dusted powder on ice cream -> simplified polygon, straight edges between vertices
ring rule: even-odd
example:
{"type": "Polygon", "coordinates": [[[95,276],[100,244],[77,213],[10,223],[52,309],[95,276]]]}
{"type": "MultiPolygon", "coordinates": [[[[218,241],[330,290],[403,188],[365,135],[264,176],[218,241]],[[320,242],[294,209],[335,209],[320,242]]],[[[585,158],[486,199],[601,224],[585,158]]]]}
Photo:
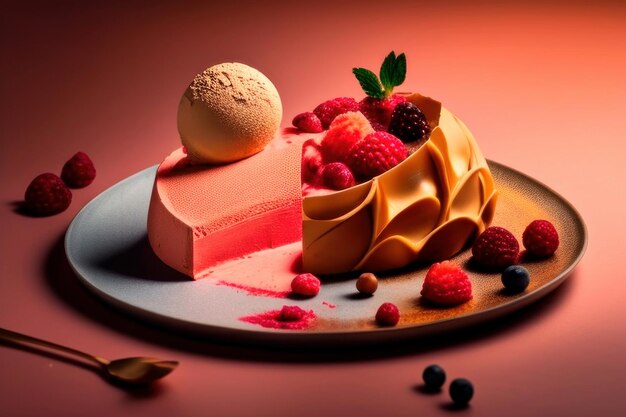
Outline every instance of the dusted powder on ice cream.
{"type": "Polygon", "coordinates": [[[209,68],[196,76],[183,95],[178,108],[178,131],[192,161],[200,163],[227,163],[242,159],[260,152],[275,135],[282,119],[282,104],[276,88],[268,78],[256,69],[240,63],[223,63],[209,68]]]}

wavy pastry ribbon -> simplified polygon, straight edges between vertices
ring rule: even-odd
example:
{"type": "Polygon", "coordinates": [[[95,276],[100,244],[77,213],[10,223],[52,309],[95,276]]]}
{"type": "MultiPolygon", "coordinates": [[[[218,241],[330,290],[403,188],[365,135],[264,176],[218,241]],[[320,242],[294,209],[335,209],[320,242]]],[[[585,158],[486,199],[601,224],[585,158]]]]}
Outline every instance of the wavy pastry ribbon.
{"type": "Polygon", "coordinates": [[[431,136],[421,147],[401,163],[383,174],[357,186],[331,194],[306,197],[303,202],[303,266],[306,271],[319,274],[331,274],[358,270],[367,271],[379,271],[399,268],[417,261],[435,262],[450,258],[460,251],[492,222],[498,196],[490,170],[473,136],[463,122],[433,99],[414,93],[406,97],[424,112],[432,128],[431,136]]]}

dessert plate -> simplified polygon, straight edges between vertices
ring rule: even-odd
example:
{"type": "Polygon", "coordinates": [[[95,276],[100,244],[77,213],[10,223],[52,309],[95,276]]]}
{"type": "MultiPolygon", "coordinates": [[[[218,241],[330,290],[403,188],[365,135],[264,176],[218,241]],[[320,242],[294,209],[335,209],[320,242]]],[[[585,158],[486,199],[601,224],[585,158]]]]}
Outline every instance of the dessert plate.
{"type": "Polygon", "coordinates": [[[427,266],[416,266],[380,276],[379,290],[372,297],[361,297],[356,291],[353,278],[335,279],[323,283],[320,294],[311,299],[296,299],[268,291],[253,291],[241,285],[224,285],[219,273],[251,276],[250,286],[277,275],[296,274],[288,269],[297,258],[299,243],[264,251],[230,262],[205,279],[193,281],[163,264],[153,253],[147,240],[146,219],[156,167],[146,169],[109,188],[84,207],[72,222],[66,234],[65,247],[68,259],[80,280],[96,294],[118,308],[175,330],[246,342],[297,344],[327,344],[376,343],[449,331],[483,322],[507,314],[543,297],[564,281],[585,253],[587,234],[583,220],[573,206],[552,190],[526,175],[500,164],[489,161],[500,195],[493,224],[508,228],[519,239],[527,224],[538,218],[551,220],[559,231],[561,243],[556,255],[546,260],[521,259],[531,273],[531,284],[523,294],[510,295],[503,292],[499,274],[472,270],[470,249],[452,259],[467,269],[473,284],[474,300],[453,308],[435,308],[422,303],[419,295],[427,266]],[[310,328],[302,330],[288,330],[268,328],[242,321],[243,317],[280,309],[284,305],[296,305],[314,311],[317,317],[310,328]],[[375,311],[382,302],[394,302],[402,313],[400,324],[391,328],[378,327],[374,320],[375,311]]]}

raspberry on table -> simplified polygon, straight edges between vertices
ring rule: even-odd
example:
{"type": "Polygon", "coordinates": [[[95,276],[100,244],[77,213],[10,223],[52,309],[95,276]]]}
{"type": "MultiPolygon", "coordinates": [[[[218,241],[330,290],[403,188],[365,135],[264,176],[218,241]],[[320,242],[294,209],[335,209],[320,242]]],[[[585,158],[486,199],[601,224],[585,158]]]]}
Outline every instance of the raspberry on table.
{"type": "Polygon", "coordinates": [[[431,130],[425,115],[417,106],[412,103],[407,101],[398,104],[393,111],[388,129],[388,132],[399,138],[404,142],[419,142],[420,145],[427,140],[430,134],[431,130]]]}
{"type": "Polygon", "coordinates": [[[400,314],[399,310],[395,304],[388,302],[381,305],[377,311],[375,319],[378,324],[382,326],[395,326],[399,322],[400,314]]]}
{"type": "Polygon", "coordinates": [[[334,99],[328,100],[318,105],[313,111],[313,112],[320,120],[324,129],[328,129],[330,125],[337,116],[344,113],[358,111],[359,109],[359,103],[354,98],[346,97],[339,97],[334,99]]]}
{"type": "Polygon", "coordinates": [[[60,213],[68,208],[72,199],[72,193],[61,179],[56,175],[52,173],[44,173],[33,179],[25,191],[25,195],[24,208],[28,213],[42,216],[60,213]]]}
{"type": "Polygon", "coordinates": [[[312,297],[317,295],[319,293],[321,284],[320,280],[312,274],[307,273],[297,275],[292,281],[291,284],[292,293],[308,297],[312,297]]]}
{"type": "Polygon", "coordinates": [[[61,177],[67,186],[73,188],[82,188],[87,186],[92,183],[96,175],[96,171],[93,162],[85,152],[77,152],[74,156],[67,161],[62,168],[61,177]]]}
{"type": "Polygon", "coordinates": [[[522,240],[524,246],[529,254],[539,257],[547,257],[553,255],[559,245],[559,236],[557,231],[553,224],[546,220],[535,220],[526,227],[523,233],[522,240]]]}
{"type": "Polygon", "coordinates": [[[314,113],[310,112],[305,112],[297,115],[293,118],[292,123],[299,131],[306,133],[318,133],[324,131],[322,124],[320,120],[314,113]]]}
{"type": "Polygon", "coordinates": [[[449,261],[444,261],[432,265],[427,272],[422,288],[421,293],[425,300],[434,304],[444,306],[450,306],[463,303],[472,299],[472,287],[471,282],[467,274],[457,265],[449,261]]]}
{"type": "Polygon", "coordinates": [[[504,228],[496,226],[491,226],[479,235],[472,247],[473,260],[481,267],[492,270],[501,270],[517,262],[519,254],[519,243],[512,233],[504,228]]]}
{"type": "Polygon", "coordinates": [[[348,156],[349,152],[353,145],[360,141],[366,136],[374,131],[369,122],[361,112],[347,112],[336,117],[321,142],[321,151],[325,162],[344,162],[348,156]]]}
{"type": "Polygon", "coordinates": [[[342,190],[354,186],[356,183],[353,175],[349,168],[344,164],[340,162],[332,162],[321,167],[320,176],[325,187],[335,190],[342,190]]]}
{"type": "Polygon", "coordinates": [[[365,97],[359,104],[359,109],[367,118],[370,122],[379,124],[386,130],[390,123],[392,116],[394,110],[398,104],[406,102],[406,98],[402,95],[392,94],[390,97],[384,98],[365,97]]]}
{"type": "Polygon", "coordinates": [[[351,148],[346,163],[350,168],[357,179],[364,181],[368,180],[387,171],[406,159],[407,155],[407,150],[403,143],[396,137],[386,132],[378,131],[368,135],[351,148]]]}

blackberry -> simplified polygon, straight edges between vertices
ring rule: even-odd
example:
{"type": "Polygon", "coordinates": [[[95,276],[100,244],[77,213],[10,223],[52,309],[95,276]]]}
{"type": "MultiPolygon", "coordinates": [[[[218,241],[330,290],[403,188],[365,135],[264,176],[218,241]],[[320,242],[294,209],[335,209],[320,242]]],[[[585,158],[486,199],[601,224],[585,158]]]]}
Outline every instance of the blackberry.
{"type": "Polygon", "coordinates": [[[437,365],[433,364],[425,368],[423,372],[423,378],[425,385],[426,389],[430,391],[438,391],[443,385],[445,381],[446,377],[445,371],[441,367],[437,365]]]}
{"type": "Polygon", "coordinates": [[[418,141],[420,145],[427,140],[431,132],[430,127],[423,112],[416,106],[408,101],[397,104],[392,114],[388,129],[388,132],[399,138],[405,143],[418,141]]]}
{"type": "Polygon", "coordinates": [[[472,383],[468,380],[464,378],[457,378],[451,382],[449,389],[449,393],[453,402],[458,406],[463,406],[467,405],[473,396],[474,390],[472,383]]]}
{"type": "Polygon", "coordinates": [[[519,293],[523,291],[528,287],[530,280],[530,276],[528,270],[522,266],[518,265],[511,265],[504,270],[501,277],[502,282],[506,290],[512,293],[519,293]]]}

